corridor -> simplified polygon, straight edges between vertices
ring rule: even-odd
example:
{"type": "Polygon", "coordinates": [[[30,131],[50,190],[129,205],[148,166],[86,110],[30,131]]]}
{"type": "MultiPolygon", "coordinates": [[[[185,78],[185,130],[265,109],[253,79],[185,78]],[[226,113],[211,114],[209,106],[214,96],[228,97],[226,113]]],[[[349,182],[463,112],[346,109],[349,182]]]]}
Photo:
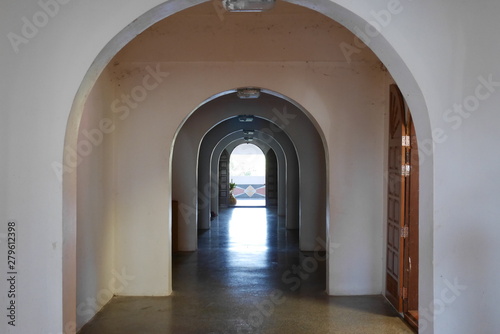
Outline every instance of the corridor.
{"type": "Polygon", "coordinates": [[[212,223],[212,229],[199,232],[199,251],[173,254],[173,294],[168,297],[116,297],[81,330],[80,334],[131,334],[206,333],[215,334],[248,333],[342,333],[396,334],[412,332],[381,296],[330,297],[325,294],[325,252],[298,252],[298,231],[285,229],[283,219],[277,218],[274,210],[267,208],[237,208],[224,209],[212,223]]]}

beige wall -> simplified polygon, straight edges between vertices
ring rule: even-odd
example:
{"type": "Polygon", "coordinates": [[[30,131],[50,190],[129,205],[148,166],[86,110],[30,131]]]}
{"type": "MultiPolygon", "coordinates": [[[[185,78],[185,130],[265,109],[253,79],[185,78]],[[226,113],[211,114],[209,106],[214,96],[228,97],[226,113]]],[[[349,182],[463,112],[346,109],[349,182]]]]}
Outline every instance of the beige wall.
{"type": "Polygon", "coordinates": [[[114,87],[109,84],[110,78],[105,71],[86,101],[84,115],[80,124],[79,136],[80,150],[80,162],[78,166],[77,223],[77,292],[79,321],[78,326],[82,325],[92,317],[120,288],[114,275],[115,231],[114,197],[113,182],[112,133],[114,128],[111,124],[112,117],[109,107],[114,95],[114,87]]]}

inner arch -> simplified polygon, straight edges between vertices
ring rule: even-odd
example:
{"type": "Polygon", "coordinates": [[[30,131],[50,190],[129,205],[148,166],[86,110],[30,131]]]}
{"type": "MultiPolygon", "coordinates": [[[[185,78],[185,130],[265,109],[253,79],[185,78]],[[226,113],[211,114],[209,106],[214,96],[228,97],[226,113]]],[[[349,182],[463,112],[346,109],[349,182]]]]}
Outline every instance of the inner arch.
{"type": "Polygon", "coordinates": [[[232,194],[236,200],[235,206],[266,206],[266,158],[264,153],[258,146],[248,143],[237,146],[231,153],[230,158],[230,171],[229,176],[231,183],[235,185],[232,190],[232,194]]]}

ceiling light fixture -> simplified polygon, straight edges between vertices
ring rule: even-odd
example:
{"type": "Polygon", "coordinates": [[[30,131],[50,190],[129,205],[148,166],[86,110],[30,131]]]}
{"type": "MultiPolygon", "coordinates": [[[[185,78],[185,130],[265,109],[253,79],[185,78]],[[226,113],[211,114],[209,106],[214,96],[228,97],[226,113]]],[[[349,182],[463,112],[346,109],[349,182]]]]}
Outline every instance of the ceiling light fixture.
{"type": "Polygon", "coordinates": [[[256,99],[260,97],[261,91],[260,89],[256,88],[242,88],[237,90],[237,94],[238,98],[243,99],[256,99]]]}
{"type": "Polygon", "coordinates": [[[230,12],[261,12],[269,10],[273,8],[275,4],[276,0],[222,0],[223,7],[230,12]]]}
{"type": "Polygon", "coordinates": [[[239,122],[247,123],[249,122],[253,122],[254,117],[250,115],[242,115],[238,117],[239,122]]]}

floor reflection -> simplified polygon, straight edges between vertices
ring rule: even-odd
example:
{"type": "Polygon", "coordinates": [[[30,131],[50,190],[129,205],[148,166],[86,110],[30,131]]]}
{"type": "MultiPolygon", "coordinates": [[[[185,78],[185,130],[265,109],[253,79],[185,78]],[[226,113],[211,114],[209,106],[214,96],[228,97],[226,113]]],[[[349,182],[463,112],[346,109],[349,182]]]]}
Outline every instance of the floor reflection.
{"type": "Polygon", "coordinates": [[[393,334],[412,333],[382,296],[340,297],[329,297],[325,293],[326,262],[318,260],[316,270],[297,270],[305,259],[315,255],[310,252],[300,252],[298,246],[299,235],[297,230],[286,230],[284,218],[277,217],[276,210],[269,208],[228,208],[220,211],[210,230],[199,231],[199,249],[195,252],[180,252],[173,255],[172,273],[174,294],[167,297],[116,297],[82,330],[80,334],[165,334],[176,333],[191,334],[208,333],[215,334],[260,333],[264,334],[285,333],[291,334],[314,333],[348,333],[393,334]],[[279,301],[275,298],[277,291],[280,296],[279,301]]]}
{"type": "Polygon", "coordinates": [[[228,254],[229,265],[233,267],[237,266],[246,267],[263,267],[267,266],[268,258],[267,252],[270,246],[269,244],[267,231],[268,229],[267,210],[264,208],[236,208],[232,210],[228,223],[228,254]]]}
{"type": "Polygon", "coordinates": [[[238,198],[235,206],[238,207],[265,207],[266,205],[266,200],[264,199],[244,199],[238,198]]]}

